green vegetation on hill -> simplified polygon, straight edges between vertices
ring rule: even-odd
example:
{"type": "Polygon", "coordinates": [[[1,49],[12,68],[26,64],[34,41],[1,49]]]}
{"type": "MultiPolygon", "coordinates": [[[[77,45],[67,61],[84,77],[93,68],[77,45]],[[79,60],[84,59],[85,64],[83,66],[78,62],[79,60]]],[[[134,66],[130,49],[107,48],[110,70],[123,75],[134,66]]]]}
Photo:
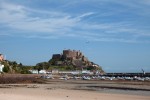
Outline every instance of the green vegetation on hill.
{"type": "Polygon", "coordinates": [[[29,70],[32,69],[32,66],[25,66],[20,63],[19,64],[15,61],[11,61],[6,60],[2,61],[1,60],[1,64],[5,65],[4,66],[3,71],[5,73],[15,73],[28,74],[30,73],[29,70]]]}
{"type": "Polygon", "coordinates": [[[34,66],[34,70],[35,69],[39,71],[43,69],[47,70],[51,70],[56,69],[63,71],[68,70],[76,70],[74,66],[70,65],[60,65],[62,66],[58,65],[60,66],[50,63],[52,62],[42,62],[35,65],[37,66],[34,66]]]}

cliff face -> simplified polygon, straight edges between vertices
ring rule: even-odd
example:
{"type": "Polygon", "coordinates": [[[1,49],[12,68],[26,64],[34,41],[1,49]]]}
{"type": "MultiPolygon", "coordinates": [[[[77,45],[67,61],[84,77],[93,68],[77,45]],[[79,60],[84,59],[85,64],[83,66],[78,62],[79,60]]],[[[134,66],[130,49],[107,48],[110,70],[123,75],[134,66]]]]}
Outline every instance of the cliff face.
{"type": "Polygon", "coordinates": [[[58,66],[73,66],[75,70],[76,69],[82,69],[95,70],[99,70],[103,71],[101,67],[98,65],[88,60],[89,59],[85,57],[81,51],[71,50],[63,50],[63,53],[61,54],[53,54],[52,58],[49,62],[53,65],[58,66]]]}

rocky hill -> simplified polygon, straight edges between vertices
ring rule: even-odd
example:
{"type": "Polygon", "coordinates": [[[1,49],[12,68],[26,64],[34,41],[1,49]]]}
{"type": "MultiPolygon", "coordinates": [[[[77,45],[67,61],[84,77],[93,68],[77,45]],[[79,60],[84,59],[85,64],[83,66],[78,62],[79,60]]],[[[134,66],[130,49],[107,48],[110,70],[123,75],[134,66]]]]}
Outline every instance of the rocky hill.
{"type": "Polygon", "coordinates": [[[65,66],[69,66],[67,67],[71,69],[69,70],[80,70],[84,69],[89,70],[98,70],[102,72],[103,72],[102,68],[97,64],[96,64],[93,62],[89,61],[87,57],[85,57],[85,55],[80,51],[72,50],[68,49],[70,50],[63,50],[63,53],[59,54],[53,54],[51,59],[49,60],[49,64],[53,65],[54,66],[58,66],[62,67],[65,66]]]}

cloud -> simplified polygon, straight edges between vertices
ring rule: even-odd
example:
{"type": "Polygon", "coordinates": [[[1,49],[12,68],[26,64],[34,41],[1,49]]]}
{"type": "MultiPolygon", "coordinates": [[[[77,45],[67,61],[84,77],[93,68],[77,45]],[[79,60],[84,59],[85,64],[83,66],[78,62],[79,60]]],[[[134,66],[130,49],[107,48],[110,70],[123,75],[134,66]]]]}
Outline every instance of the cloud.
{"type": "Polygon", "coordinates": [[[1,13],[0,20],[1,23],[7,24],[8,27],[20,30],[35,32],[51,33],[54,32],[56,33],[55,34],[59,34],[63,33],[61,31],[65,31],[69,30],[69,28],[74,26],[84,17],[89,16],[94,13],[88,12],[90,13],[85,13],[79,16],[75,17],[73,17],[64,13],[60,12],[61,13],[57,12],[43,11],[36,10],[19,5],[4,3],[2,3],[0,13],[1,13]],[[43,18],[42,14],[48,16],[45,18],[43,18]],[[35,13],[34,17],[33,15],[32,17],[31,13],[35,13]],[[61,33],[57,33],[56,32],[60,31],[61,33]]]}
{"type": "MultiPolygon", "coordinates": [[[[57,32],[57,30],[67,30],[68,27],[72,27],[77,21],[76,19],[72,19],[67,16],[62,16],[60,12],[60,15],[57,14],[52,16],[48,16],[47,18],[42,18],[42,17],[37,15],[34,17],[29,15],[31,14],[30,11],[28,12],[25,7],[19,5],[9,4],[3,3],[2,5],[1,3],[1,8],[0,12],[1,14],[0,18],[0,22],[5,24],[9,27],[17,30],[21,30],[29,32],[41,32],[46,33],[57,32]]],[[[38,14],[40,15],[40,13],[38,14]]]]}
{"type": "MultiPolygon", "coordinates": [[[[53,39],[57,39],[63,37],[82,38],[88,40],[94,41],[121,42],[133,43],[138,42],[140,37],[146,37],[146,36],[150,38],[149,29],[145,29],[144,30],[145,26],[138,25],[133,21],[129,21],[125,19],[124,21],[113,21],[105,22],[103,17],[108,17],[107,19],[115,16],[120,14],[120,10],[119,12],[105,12],[89,11],[84,13],[72,14],[72,13],[55,10],[47,10],[37,9],[25,6],[25,5],[16,4],[8,2],[0,2],[0,14],[1,12],[0,21],[0,25],[6,28],[2,30],[1,29],[0,34],[7,32],[8,33],[5,34],[17,35],[29,38],[34,38],[53,39]],[[6,30],[7,27],[7,31],[6,30]]],[[[122,2],[117,0],[113,3],[117,3],[121,5],[130,6],[135,4],[132,3],[128,3],[122,4],[122,2]]],[[[138,2],[139,6],[132,6],[136,8],[139,7],[140,3],[138,2]]],[[[105,1],[104,6],[109,1],[105,1]]],[[[64,6],[66,7],[69,3],[64,6]]],[[[143,41],[144,43],[144,40],[139,40],[143,41]]],[[[103,0],[101,1],[104,2],[103,0]]],[[[146,8],[145,11],[147,10],[146,8]]]]}
{"type": "Polygon", "coordinates": [[[87,12],[89,13],[85,13],[78,17],[81,18],[86,17],[94,14],[94,12],[87,12]]]}
{"type": "MultiPolygon", "coordinates": [[[[0,13],[2,14],[0,17],[0,23],[7,25],[8,28],[20,31],[25,31],[21,33],[23,34],[28,33],[32,35],[29,37],[34,37],[46,36],[47,39],[47,35],[57,35],[62,36],[60,35],[72,36],[76,36],[70,33],[69,35],[68,33],[71,29],[71,27],[75,27],[83,17],[85,17],[89,16],[93,14],[92,12],[84,13],[79,16],[71,16],[67,14],[60,12],[52,12],[36,10],[19,5],[4,3],[2,3],[0,13]],[[37,14],[37,15],[32,16],[31,13],[31,12],[37,14]],[[45,18],[43,18],[42,14],[48,16],[45,18]],[[44,35],[39,35],[41,34],[46,34],[44,35]],[[32,34],[30,33],[33,32],[32,34]],[[36,36],[35,35],[36,33],[36,36]],[[37,36],[38,35],[40,36],[37,36]]],[[[11,33],[14,34],[16,33],[11,33]]]]}

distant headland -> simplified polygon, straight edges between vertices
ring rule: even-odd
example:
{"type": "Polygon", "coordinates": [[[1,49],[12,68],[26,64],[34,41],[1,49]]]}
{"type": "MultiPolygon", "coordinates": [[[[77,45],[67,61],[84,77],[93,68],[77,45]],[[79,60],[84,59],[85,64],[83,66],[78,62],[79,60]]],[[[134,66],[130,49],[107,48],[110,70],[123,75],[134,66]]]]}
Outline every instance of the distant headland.
{"type": "Polygon", "coordinates": [[[97,64],[96,64],[93,62],[89,61],[87,57],[79,50],[73,50],[67,49],[69,50],[63,50],[62,53],[58,54],[53,54],[51,59],[47,62],[43,62],[36,64],[36,66],[40,66],[42,68],[43,68],[42,66],[47,66],[47,68],[49,64],[50,65],[48,69],[52,69],[65,70],[86,70],[95,71],[104,72],[102,68],[97,64]]]}
{"type": "Polygon", "coordinates": [[[100,66],[99,65],[94,63],[94,62],[89,61],[87,57],[85,57],[85,55],[79,50],[80,51],[73,50],[67,49],[69,50],[63,50],[63,53],[61,54],[53,54],[52,59],[51,58],[49,62],[53,65],[60,66],[73,66],[75,70],[76,69],[81,69],[96,70],[102,70],[100,66]]]}
{"type": "Polygon", "coordinates": [[[102,68],[102,67],[95,63],[89,60],[88,59],[80,50],[73,50],[67,49],[69,50],[63,50],[62,53],[58,54],[53,54],[49,61],[45,62],[40,62],[38,63],[34,66],[26,66],[21,63],[17,63],[16,61],[9,61],[5,59],[4,58],[3,54],[0,54],[0,72],[9,73],[23,73],[21,74],[31,73],[31,70],[37,70],[38,72],[42,70],[50,71],[54,70],[58,69],[56,70],[63,71],[69,71],[82,70],[86,70],[90,71],[103,73],[104,72],[102,68]]]}

